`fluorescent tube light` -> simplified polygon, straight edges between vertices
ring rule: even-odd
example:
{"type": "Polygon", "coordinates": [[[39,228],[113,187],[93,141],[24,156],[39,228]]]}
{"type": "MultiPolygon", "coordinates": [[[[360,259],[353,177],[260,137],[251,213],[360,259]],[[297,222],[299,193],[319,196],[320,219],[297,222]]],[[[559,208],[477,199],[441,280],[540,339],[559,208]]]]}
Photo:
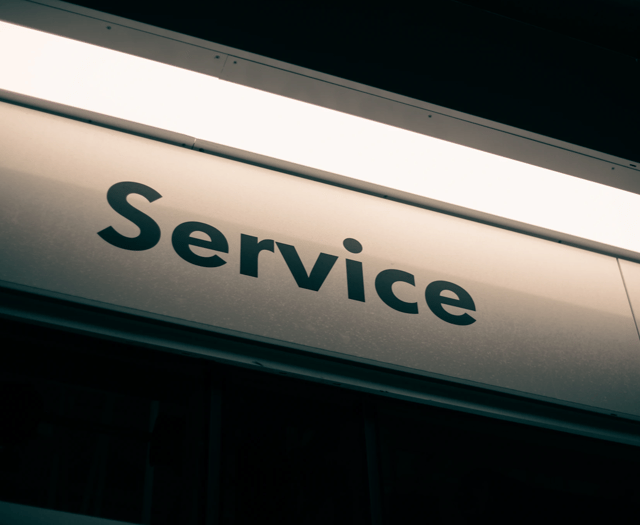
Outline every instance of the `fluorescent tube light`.
{"type": "Polygon", "coordinates": [[[640,237],[630,225],[640,224],[640,195],[614,188],[412,132],[228,82],[201,74],[0,21],[0,88],[7,90],[144,124],[391,188],[632,251],[640,254],[640,237]]]}

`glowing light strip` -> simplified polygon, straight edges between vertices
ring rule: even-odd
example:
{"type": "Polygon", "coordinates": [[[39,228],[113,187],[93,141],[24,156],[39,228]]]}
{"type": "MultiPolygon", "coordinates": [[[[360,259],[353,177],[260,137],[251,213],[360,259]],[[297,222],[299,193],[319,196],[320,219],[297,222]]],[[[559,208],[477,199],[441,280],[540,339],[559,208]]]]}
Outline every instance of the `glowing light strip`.
{"type": "Polygon", "coordinates": [[[640,196],[632,193],[390,126],[242,86],[197,73],[0,21],[0,88],[39,98],[137,122],[415,194],[640,253],[640,237],[632,225],[640,225],[640,196]]]}

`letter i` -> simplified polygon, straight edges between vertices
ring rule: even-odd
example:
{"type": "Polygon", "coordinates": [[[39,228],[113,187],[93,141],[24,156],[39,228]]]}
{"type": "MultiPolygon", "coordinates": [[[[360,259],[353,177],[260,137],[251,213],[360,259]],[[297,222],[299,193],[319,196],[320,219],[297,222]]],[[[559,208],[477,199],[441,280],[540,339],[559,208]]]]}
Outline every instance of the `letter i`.
{"type": "MultiPolygon", "coordinates": [[[[365,302],[365,295],[363,275],[363,266],[361,262],[353,260],[346,259],[346,266],[348,293],[349,299],[365,302]]],[[[348,238],[343,241],[344,246],[350,253],[360,253],[363,249],[361,244],[356,239],[348,238]]]]}

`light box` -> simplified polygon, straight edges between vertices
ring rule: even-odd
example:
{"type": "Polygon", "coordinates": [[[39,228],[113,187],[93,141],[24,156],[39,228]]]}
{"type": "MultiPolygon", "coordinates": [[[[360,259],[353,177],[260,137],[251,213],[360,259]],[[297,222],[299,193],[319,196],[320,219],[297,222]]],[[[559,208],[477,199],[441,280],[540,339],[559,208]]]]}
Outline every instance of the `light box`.
{"type": "Polygon", "coordinates": [[[395,127],[225,81],[214,77],[0,21],[0,48],[12,51],[0,53],[0,89],[107,115],[158,128],[392,189],[408,195],[415,195],[640,254],[640,238],[630,225],[640,223],[640,195],[395,127]]]}

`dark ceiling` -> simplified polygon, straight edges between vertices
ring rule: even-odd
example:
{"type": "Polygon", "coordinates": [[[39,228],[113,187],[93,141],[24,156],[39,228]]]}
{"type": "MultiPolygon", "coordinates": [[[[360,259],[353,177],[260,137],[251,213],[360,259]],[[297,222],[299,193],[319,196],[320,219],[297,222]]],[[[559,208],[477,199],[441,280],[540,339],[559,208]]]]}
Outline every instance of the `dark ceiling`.
{"type": "Polygon", "coordinates": [[[208,2],[197,0],[169,3],[134,0],[75,0],[78,4],[345,78],[636,161],[640,161],[640,0],[425,0],[420,3],[353,3],[329,4],[306,2],[208,2]]]}

